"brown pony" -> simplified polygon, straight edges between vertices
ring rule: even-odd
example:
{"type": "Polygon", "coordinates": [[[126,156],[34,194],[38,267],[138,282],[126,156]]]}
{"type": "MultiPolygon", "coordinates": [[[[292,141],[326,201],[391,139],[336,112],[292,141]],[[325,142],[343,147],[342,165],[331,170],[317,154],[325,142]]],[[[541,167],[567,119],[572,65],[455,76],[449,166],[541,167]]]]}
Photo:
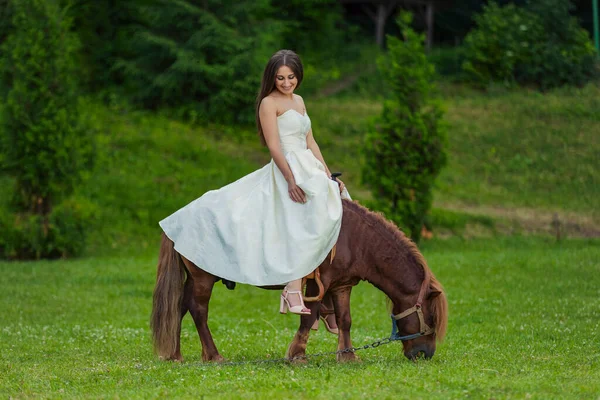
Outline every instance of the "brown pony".
{"type": "MultiPolygon", "coordinates": [[[[442,288],[429,269],[425,260],[413,242],[409,239],[392,223],[354,202],[343,200],[343,219],[335,257],[332,263],[327,258],[321,266],[321,279],[327,294],[332,297],[339,331],[338,338],[338,349],[351,348],[350,330],[351,326],[350,297],[352,287],[365,279],[385,293],[389,298],[399,334],[419,337],[403,341],[404,355],[412,360],[421,353],[428,359],[434,355],[437,340],[443,340],[447,324],[447,301],[442,288]]],[[[157,271],[157,280],[154,292],[151,325],[156,353],[163,359],[181,361],[180,344],[181,320],[189,310],[195,323],[202,345],[202,361],[223,361],[223,357],[218,352],[207,324],[209,302],[214,284],[219,278],[202,270],[176,252],[172,241],[163,234],[157,271]]],[[[306,303],[312,314],[301,316],[300,326],[286,353],[288,359],[304,356],[311,326],[317,320],[321,302],[306,303]]],[[[351,361],[356,359],[353,352],[338,354],[338,361],[351,361]]],[[[316,285],[309,284],[307,288],[307,295],[315,295],[316,285]]]]}

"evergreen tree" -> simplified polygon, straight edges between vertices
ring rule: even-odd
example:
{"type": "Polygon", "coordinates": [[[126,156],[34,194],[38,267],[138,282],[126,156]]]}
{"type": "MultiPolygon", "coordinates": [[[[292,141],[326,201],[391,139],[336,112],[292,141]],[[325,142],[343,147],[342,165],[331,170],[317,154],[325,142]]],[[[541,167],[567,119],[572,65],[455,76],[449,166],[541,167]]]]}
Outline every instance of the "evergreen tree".
{"type": "Polygon", "coordinates": [[[446,162],[446,142],[445,131],[442,121],[443,114],[439,101],[435,98],[433,81],[435,72],[432,64],[427,60],[424,47],[424,35],[417,34],[410,27],[412,15],[404,12],[397,20],[402,32],[403,40],[388,35],[387,41],[389,53],[378,60],[378,66],[392,92],[392,98],[385,101],[382,114],[366,137],[365,164],[363,171],[363,180],[374,192],[376,198],[375,207],[383,211],[409,233],[413,240],[418,241],[421,235],[421,229],[432,203],[432,190],[434,181],[446,162]]]}
{"type": "MultiPolygon", "coordinates": [[[[76,36],[70,32],[71,21],[66,16],[66,9],[61,9],[56,0],[12,0],[12,30],[2,45],[3,61],[3,85],[7,90],[1,121],[0,150],[2,154],[0,171],[12,177],[15,183],[15,203],[23,213],[33,215],[21,219],[38,222],[42,240],[48,239],[51,226],[53,208],[70,195],[76,185],[91,166],[92,142],[89,134],[81,129],[79,124],[77,86],[78,69],[74,60],[79,46],[76,36]]],[[[45,255],[52,246],[47,243],[35,252],[37,257],[45,255]]]]}
{"type": "Polygon", "coordinates": [[[194,113],[217,119],[233,121],[253,121],[253,102],[260,83],[262,69],[271,55],[278,49],[280,24],[269,19],[270,7],[268,0],[249,2],[223,2],[215,0],[156,0],[137,8],[139,26],[131,27],[127,35],[132,38],[126,42],[122,58],[117,66],[133,96],[147,108],[187,106],[194,113]]]}

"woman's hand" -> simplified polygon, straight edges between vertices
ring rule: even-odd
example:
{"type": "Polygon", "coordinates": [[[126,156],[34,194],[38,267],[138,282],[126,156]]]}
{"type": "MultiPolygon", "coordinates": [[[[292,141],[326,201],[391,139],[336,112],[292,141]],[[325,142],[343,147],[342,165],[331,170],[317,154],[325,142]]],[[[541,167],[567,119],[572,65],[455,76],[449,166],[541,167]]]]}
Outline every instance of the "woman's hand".
{"type": "Polygon", "coordinates": [[[344,182],[340,179],[339,178],[335,180],[338,182],[340,191],[340,194],[342,194],[345,188],[345,186],[344,182]]]}
{"type": "Polygon", "coordinates": [[[300,187],[296,185],[295,180],[290,180],[292,181],[288,181],[288,192],[290,197],[294,202],[301,203],[306,203],[306,196],[304,192],[300,187]]]}

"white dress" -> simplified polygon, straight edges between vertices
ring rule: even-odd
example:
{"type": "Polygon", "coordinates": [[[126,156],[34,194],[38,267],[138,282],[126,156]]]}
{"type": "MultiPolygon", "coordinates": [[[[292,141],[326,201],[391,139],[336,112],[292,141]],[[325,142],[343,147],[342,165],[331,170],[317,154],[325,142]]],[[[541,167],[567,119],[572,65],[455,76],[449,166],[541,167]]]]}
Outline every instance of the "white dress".
{"type": "MultiPolygon", "coordinates": [[[[295,178],[296,184],[306,193],[307,203],[295,203],[289,196],[287,182],[273,160],[262,168],[220,189],[210,191],[159,222],[166,235],[174,242],[176,251],[202,269],[216,276],[236,282],[261,286],[285,284],[308,274],[321,264],[337,241],[342,221],[342,205],[338,184],[328,177],[322,164],[307,147],[306,137],[311,127],[310,117],[291,109],[276,118],[282,150],[295,178]]],[[[349,197],[345,191],[344,197],[349,197]]]]}

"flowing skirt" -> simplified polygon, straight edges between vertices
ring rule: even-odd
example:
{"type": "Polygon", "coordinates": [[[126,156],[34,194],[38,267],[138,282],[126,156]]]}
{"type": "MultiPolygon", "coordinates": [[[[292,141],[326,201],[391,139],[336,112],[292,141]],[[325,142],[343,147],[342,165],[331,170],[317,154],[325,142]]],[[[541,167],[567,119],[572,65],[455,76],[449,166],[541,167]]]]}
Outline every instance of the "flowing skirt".
{"type": "Polygon", "coordinates": [[[289,196],[287,182],[273,160],[262,168],[220,189],[210,191],[159,222],[166,235],[174,242],[176,251],[202,269],[216,276],[236,282],[260,286],[285,284],[308,274],[321,264],[337,241],[342,221],[342,206],[338,183],[328,178],[322,164],[309,149],[287,152],[286,157],[298,186],[304,190],[307,200],[305,204],[293,202],[289,196]]]}

